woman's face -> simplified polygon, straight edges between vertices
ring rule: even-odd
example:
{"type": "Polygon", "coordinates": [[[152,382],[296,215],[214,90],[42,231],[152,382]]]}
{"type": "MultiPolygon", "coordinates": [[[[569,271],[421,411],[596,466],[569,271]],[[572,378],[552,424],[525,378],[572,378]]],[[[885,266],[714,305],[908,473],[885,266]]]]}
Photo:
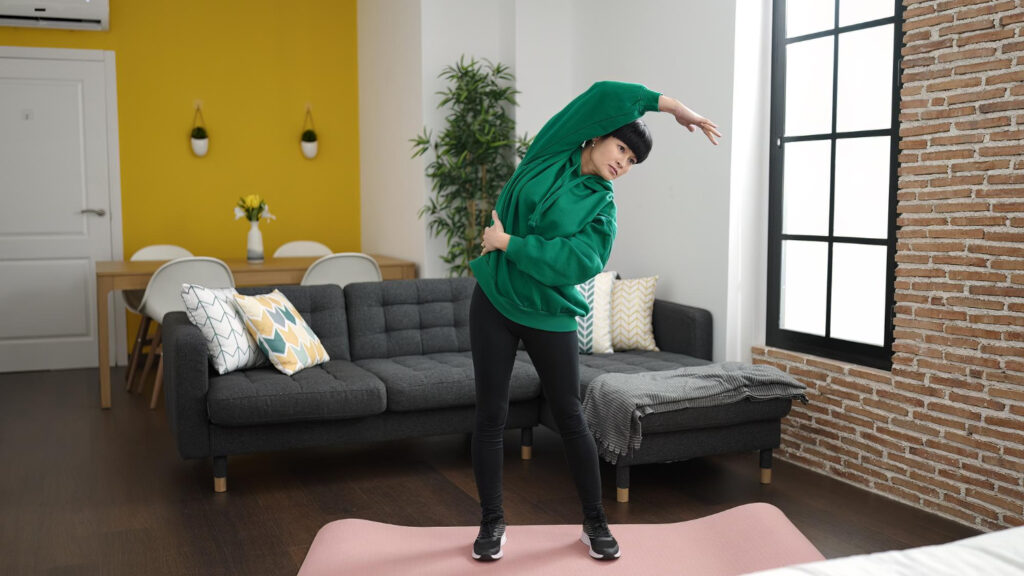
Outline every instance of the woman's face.
{"type": "Polygon", "coordinates": [[[606,136],[596,140],[591,153],[591,161],[598,176],[608,181],[614,180],[626,174],[636,163],[636,157],[628,146],[613,136],[606,136]]]}

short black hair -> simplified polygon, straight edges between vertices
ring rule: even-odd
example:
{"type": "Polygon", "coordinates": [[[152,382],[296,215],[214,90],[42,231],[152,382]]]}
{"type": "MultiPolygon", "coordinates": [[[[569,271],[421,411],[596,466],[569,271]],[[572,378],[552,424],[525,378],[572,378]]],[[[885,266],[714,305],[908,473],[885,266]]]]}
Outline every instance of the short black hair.
{"type": "Polygon", "coordinates": [[[653,145],[653,138],[646,124],[638,119],[615,130],[607,135],[615,137],[627,145],[636,157],[637,164],[642,163],[648,156],[653,145]]]}

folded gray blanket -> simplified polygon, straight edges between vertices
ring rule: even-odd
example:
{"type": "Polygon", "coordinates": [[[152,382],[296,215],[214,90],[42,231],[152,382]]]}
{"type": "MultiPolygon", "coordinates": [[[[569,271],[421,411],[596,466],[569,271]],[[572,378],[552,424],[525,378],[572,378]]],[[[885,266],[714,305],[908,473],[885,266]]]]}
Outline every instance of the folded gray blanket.
{"type": "Polygon", "coordinates": [[[748,364],[739,362],[727,362],[696,367],[687,367],[669,371],[628,374],[609,373],[598,376],[590,384],[582,404],[585,416],[603,457],[613,464],[622,456],[640,447],[642,438],[641,418],[651,413],[666,412],[683,408],[725,405],[747,398],[760,401],[779,398],[799,399],[806,403],[806,386],[773,366],[748,364]]]}

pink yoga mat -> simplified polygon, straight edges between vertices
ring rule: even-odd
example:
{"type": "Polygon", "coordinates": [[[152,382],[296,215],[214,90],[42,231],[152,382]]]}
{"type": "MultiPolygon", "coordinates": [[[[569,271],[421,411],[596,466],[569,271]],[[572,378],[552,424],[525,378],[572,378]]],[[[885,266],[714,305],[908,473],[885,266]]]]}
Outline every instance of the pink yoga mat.
{"type": "Polygon", "coordinates": [[[623,554],[617,561],[603,562],[592,559],[579,539],[581,528],[577,525],[508,526],[503,558],[494,562],[484,563],[472,560],[470,552],[478,527],[404,527],[358,519],[344,519],[327,524],[319,530],[299,571],[299,576],[358,575],[383,576],[483,574],[569,575],[624,574],[648,576],[656,574],[733,575],[825,559],[776,506],[760,503],[740,506],[708,517],[678,523],[612,525],[612,529],[623,554]]]}

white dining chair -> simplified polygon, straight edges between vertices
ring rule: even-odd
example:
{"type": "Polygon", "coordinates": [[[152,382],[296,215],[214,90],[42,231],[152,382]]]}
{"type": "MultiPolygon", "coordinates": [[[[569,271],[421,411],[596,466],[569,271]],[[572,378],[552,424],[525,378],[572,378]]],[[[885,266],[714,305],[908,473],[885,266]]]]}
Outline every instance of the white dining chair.
{"type": "Polygon", "coordinates": [[[341,287],[354,282],[380,281],[382,277],[379,266],[373,258],[365,254],[359,253],[337,253],[321,257],[310,266],[305,273],[300,285],[335,284],[341,287]]]}
{"type": "Polygon", "coordinates": [[[319,242],[313,241],[302,240],[300,241],[290,241],[280,246],[274,253],[273,258],[296,257],[319,257],[331,254],[332,250],[327,246],[319,242]]]}
{"type": "MultiPolygon", "coordinates": [[[[147,337],[152,319],[141,312],[141,303],[145,294],[145,290],[128,290],[123,292],[123,297],[128,310],[141,316],[140,321],[130,355],[128,368],[126,374],[126,390],[132,390],[134,376],[139,367],[143,350],[147,346],[152,346],[153,339],[147,337]]],[[[149,261],[172,260],[178,258],[194,256],[191,252],[182,247],[168,244],[158,244],[143,247],[132,254],[128,261],[149,261]]]]}
{"type": "MultiPolygon", "coordinates": [[[[143,313],[159,323],[163,321],[164,316],[168,313],[176,311],[184,311],[184,303],[181,296],[182,285],[186,283],[201,285],[208,288],[234,288],[233,276],[227,264],[217,258],[203,257],[186,257],[167,262],[155,271],[148,284],[141,306],[143,313]]],[[[161,332],[158,332],[151,347],[152,352],[148,358],[143,373],[144,378],[152,364],[155,356],[159,358],[150,407],[155,410],[161,390],[163,375],[163,364],[161,332]]]]}

